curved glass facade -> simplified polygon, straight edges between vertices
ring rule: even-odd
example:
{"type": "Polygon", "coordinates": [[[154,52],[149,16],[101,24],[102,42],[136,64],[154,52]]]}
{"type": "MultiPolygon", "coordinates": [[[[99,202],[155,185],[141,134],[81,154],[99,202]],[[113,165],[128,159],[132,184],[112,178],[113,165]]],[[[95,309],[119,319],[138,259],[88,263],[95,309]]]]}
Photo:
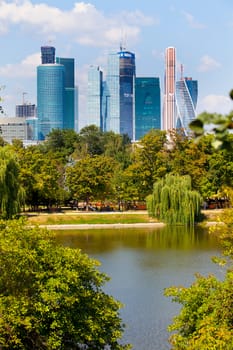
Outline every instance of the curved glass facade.
{"type": "Polygon", "coordinates": [[[44,140],[46,136],[52,129],[63,128],[64,112],[65,91],[64,87],[64,83],[65,67],[59,64],[44,64],[37,67],[37,106],[38,128],[38,140],[44,140]]]}
{"type": "Polygon", "coordinates": [[[138,140],[142,137],[152,129],[161,129],[161,100],[160,83],[159,78],[153,77],[137,77],[135,80],[135,140],[138,140]]]}
{"type": "Polygon", "coordinates": [[[190,78],[185,78],[176,82],[176,92],[177,114],[177,120],[176,127],[183,129],[185,134],[188,135],[190,132],[189,125],[191,121],[195,119],[196,115],[196,108],[198,92],[198,87],[197,80],[193,80],[190,78]]]}

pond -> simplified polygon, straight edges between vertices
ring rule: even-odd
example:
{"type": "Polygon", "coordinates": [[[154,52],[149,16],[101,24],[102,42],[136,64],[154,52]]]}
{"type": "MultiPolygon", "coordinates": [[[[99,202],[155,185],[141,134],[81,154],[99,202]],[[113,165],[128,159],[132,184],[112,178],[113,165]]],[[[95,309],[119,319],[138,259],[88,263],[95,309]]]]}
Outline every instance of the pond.
{"type": "Polygon", "coordinates": [[[132,344],[134,350],[165,350],[170,349],[168,338],[167,326],[171,323],[172,317],[178,313],[179,305],[172,303],[170,299],[164,296],[164,289],[172,285],[180,285],[189,286],[195,279],[194,273],[198,272],[206,276],[212,272],[220,278],[225,274],[220,267],[211,262],[211,257],[220,254],[219,242],[216,237],[208,233],[207,229],[196,228],[189,230],[183,227],[167,227],[151,229],[136,228],[118,229],[61,231],[56,232],[57,240],[64,245],[81,249],[91,257],[98,259],[101,263],[101,270],[109,275],[111,279],[104,288],[106,292],[124,304],[121,314],[123,321],[127,326],[123,337],[123,342],[132,344]]]}

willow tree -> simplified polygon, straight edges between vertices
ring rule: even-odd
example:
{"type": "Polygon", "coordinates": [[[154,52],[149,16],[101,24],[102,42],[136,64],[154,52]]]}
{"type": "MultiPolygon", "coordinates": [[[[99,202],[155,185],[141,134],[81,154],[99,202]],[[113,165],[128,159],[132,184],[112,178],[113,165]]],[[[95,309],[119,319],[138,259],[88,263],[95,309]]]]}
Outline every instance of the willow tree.
{"type": "Polygon", "coordinates": [[[15,158],[15,154],[8,146],[0,148],[0,215],[2,218],[9,219],[11,218],[20,211],[20,206],[22,205],[24,197],[24,192],[19,182],[19,167],[15,158]]]}
{"type": "Polygon", "coordinates": [[[191,177],[187,175],[183,176],[174,175],[168,174],[166,177],[156,182],[153,187],[153,193],[147,197],[147,206],[149,215],[158,219],[166,223],[171,224],[193,225],[196,220],[197,222],[200,218],[200,214],[201,204],[202,200],[200,194],[196,191],[192,190],[191,177]]]}

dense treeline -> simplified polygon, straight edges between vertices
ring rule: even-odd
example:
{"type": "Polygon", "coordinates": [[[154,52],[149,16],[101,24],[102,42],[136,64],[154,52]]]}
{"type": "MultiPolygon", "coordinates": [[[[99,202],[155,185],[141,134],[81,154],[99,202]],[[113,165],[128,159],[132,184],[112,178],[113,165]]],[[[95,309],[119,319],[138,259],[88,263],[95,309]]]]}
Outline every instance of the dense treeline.
{"type": "MultiPolygon", "coordinates": [[[[145,201],[146,197],[152,193],[154,183],[169,174],[178,175],[190,175],[193,190],[197,191],[203,198],[226,195],[227,187],[232,187],[233,177],[233,153],[224,149],[220,151],[213,146],[213,134],[206,135],[197,143],[193,138],[184,136],[178,131],[171,131],[168,139],[164,131],[152,130],[141,139],[139,143],[132,144],[126,135],[119,135],[112,132],[102,132],[97,126],[92,125],[84,128],[78,133],[72,130],[53,130],[48,136],[46,141],[35,146],[23,147],[22,141],[14,140],[11,146],[1,142],[2,152],[7,149],[8,156],[14,159],[17,169],[17,179],[19,186],[24,192],[24,202],[26,207],[36,209],[41,206],[49,208],[62,206],[70,203],[87,202],[97,202],[104,203],[115,202],[126,208],[127,203],[133,203],[137,201],[145,201]]],[[[228,134],[227,139],[230,144],[233,139],[232,134],[228,134]]],[[[1,166],[1,176],[5,176],[3,168],[1,166]]]]}

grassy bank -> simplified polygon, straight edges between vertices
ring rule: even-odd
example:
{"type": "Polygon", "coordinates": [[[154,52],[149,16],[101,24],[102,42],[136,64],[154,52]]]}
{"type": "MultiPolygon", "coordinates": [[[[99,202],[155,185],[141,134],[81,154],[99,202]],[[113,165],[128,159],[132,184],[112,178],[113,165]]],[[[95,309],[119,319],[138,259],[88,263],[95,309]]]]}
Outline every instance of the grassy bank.
{"type": "Polygon", "coordinates": [[[157,220],[153,219],[148,216],[147,212],[143,213],[131,213],[127,212],[119,213],[86,213],[74,212],[70,213],[65,211],[64,213],[42,214],[33,214],[27,215],[29,224],[48,225],[71,224],[75,225],[80,224],[115,224],[119,223],[123,224],[142,223],[146,223],[157,222],[157,220]]]}
{"type": "MultiPolygon", "coordinates": [[[[104,213],[92,212],[84,213],[86,212],[70,211],[65,211],[61,213],[29,213],[24,214],[28,219],[29,224],[36,225],[63,225],[94,224],[118,224],[149,223],[158,222],[158,220],[149,217],[146,211],[134,212],[110,212],[104,213]]],[[[203,212],[204,218],[204,222],[212,221],[216,221],[220,214],[221,214],[221,210],[207,210],[203,212]]]]}

